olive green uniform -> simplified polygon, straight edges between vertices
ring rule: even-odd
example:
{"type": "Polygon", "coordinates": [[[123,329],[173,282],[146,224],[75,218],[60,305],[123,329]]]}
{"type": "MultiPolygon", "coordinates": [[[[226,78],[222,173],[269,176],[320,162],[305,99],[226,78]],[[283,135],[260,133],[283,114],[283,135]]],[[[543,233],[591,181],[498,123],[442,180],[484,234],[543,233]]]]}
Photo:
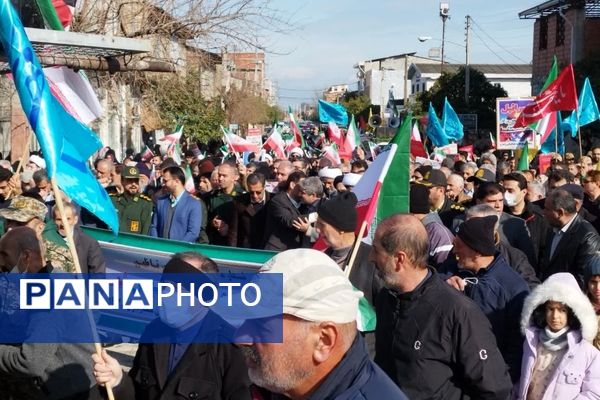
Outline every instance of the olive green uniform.
{"type": "Polygon", "coordinates": [[[117,211],[119,219],[119,232],[147,235],[150,227],[153,208],[153,203],[150,197],[143,194],[137,194],[133,196],[126,194],[115,195],[111,194],[110,196],[117,211]]]}

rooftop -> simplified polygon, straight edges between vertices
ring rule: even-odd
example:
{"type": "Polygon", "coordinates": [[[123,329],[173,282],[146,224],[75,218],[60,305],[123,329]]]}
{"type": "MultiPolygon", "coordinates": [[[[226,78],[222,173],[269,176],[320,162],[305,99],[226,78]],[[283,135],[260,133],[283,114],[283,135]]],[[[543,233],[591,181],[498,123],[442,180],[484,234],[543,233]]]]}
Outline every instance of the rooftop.
{"type": "Polygon", "coordinates": [[[549,0],[523,11],[518,14],[519,18],[524,19],[535,19],[551,15],[560,11],[564,11],[573,8],[585,8],[585,13],[587,18],[600,18],[600,0],[549,0]]]}
{"type": "MultiPolygon", "coordinates": [[[[469,64],[469,68],[477,70],[484,74],[532,74],[532,66],[529,64],[469,64]]],[[[439,73],[441,66],[437,64],[414,63],[413,65],[418,68],[421,73],[429,74],[434,73],[439,73]]],[[[464,67],[464,64],[452,64],[444,63],[444,72],[449,72],[453,73],[457,72],[460,67],[464,67]]]]}

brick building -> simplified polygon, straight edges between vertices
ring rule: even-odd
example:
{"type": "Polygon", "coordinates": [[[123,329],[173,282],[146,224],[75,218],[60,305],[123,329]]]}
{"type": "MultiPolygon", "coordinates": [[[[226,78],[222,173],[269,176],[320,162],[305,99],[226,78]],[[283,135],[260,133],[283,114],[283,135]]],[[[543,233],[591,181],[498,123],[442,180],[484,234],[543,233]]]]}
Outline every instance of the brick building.
{"type": "Polygon", "coordinates": [[[600,0],[550,0],[519,13],[520,19],[535,19],[534,27],[533,50],[532,62],[533,66],[532,77],[532,94],[538,94],[551,66],[554,55],[556,54],[560,69],[570,63],[576,64],[578,61],[600,52],[600,0]]]}

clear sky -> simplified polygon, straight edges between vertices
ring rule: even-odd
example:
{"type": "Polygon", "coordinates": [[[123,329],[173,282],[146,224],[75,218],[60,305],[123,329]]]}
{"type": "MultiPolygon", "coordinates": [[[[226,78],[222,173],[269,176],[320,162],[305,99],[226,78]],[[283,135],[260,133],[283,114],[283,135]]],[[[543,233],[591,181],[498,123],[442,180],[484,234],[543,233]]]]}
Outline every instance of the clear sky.
{"type": "MultiPolygon", "coordinates": [[[[356,89],[356,70],[352,67],[359,61],[411,52],[426,57],[430,48],[440,47],[442,31],[438,0],[274,0],[272,6],[291,16],[297,23],[294,31],[284,34],[270,34],[268,47],[277,54],[267,53],[267,76],[276,82],[280,105],[285,107],[307,101],[312,102],[328,86],[338,84],[349,84],[350,90],[356,89]],[[418,41],[418,36],[429,36],[433,38],[424,43],[418,41]]],[[[531,0],[449,0],[450,18],[446,23],[446,63],[465,63],[465,16],[470,15],[473,20],[471,34],[470,63],[531,63],[532,53],[533,20],[520,20],[517,13],[543,2],[531,0]]]]}

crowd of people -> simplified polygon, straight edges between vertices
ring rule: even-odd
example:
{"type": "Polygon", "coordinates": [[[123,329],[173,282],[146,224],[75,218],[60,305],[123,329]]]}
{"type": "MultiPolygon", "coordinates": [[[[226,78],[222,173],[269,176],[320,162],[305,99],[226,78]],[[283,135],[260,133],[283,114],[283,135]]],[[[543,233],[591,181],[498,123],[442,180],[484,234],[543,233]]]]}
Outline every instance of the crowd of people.
{"type": "MultiPolygon", "coordinates": [[[[600,148],[594,148],[576,164],[573,155],[557,156],[547,171],[517,170],[515,160],[508,152],[488,151],[473,160],[466,154],[446,157],[442,162],[409,163],[406,173],[410,178],[408,213],[396,214],[378,222],[369,244],[356,236],[359,220],[354,188],[372,162],[358,146],[351,160],[337,163],[326,157],[309,157],[298,147],[285,159],[274,159],[268,154],[257,154],[246,163],[208,156],[202,159],[189,150],[181,163],[158,154],[146,159],[130,154],[120,164],[111,150],[93,165],[98,181],[109,193],[119,214],[119,231],[179,241],[274,251],[276,255],[261,268],[260,273],[283,273],[283,343],[185,344],[176,340],[202,322],[218,318],[199,309],[184,321],[174,321],[161,313],[152,324],[166,324],[172,331],[172,344],[140,344],[129,373],[107,352],[92,355],[94,346],[68,344],[0,346],[0,390],[7,399],[52,398],[106,398],[105,386],[110,386],[119,399],[275,399],[282,398],[305,399],[591,399],[600,397],[600,233],[600,148]],[[366,328],[359,319],[361,297],[374,310],[377,320],[374,330],[366,328]],[[70,366],[78,372],[78,379],[65,378],[70,366]]],[[[65,219],[72,224],[80,264],[84,272],[103,272],[107,266],[98,243],[79,228],[83,225],[105,228],[104,223],[71,202],[66,204],[64,215],[57,211],[41,156],[33,155],[22,173],[13,173],[11,164],[0,160],[0,212],[6,233],[0,239],[0,269],[7,273],[73,271],[73,262],[65,242],[65,219]]],[[[211,273],[218,270],[214,261],[196,252],[173,255],[163,272],[211,273]]]]}

